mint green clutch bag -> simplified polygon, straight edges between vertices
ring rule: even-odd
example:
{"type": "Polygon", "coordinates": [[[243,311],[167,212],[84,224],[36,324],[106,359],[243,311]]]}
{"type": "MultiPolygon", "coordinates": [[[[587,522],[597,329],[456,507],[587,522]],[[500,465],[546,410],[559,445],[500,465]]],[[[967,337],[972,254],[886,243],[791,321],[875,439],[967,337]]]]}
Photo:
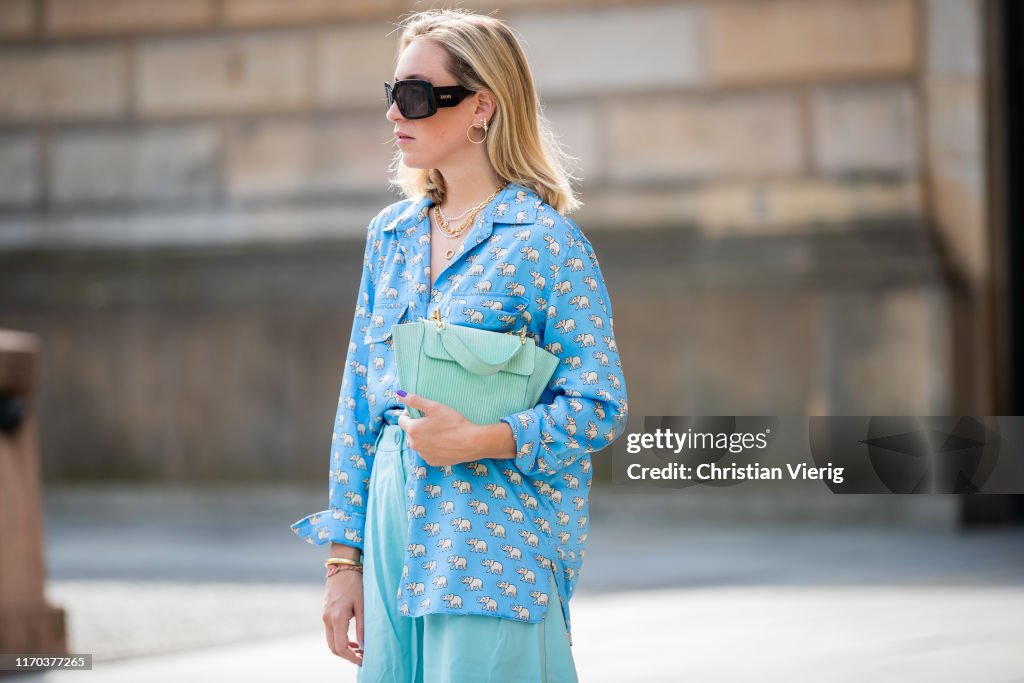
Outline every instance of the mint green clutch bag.
{"type": "MultiPolygon", "coordinates": [[[[399,386],[405,390],[452,407],[476,424],[492,424],[500,422],[500,418],[535,407],[560,361],[557,357],[536,344],[531,337],[458,325],[431,318],[415,322],[392,325],[393,348],[398,367],[399,386]]],[[[410,406],[405,409],[414,418],[422,417],[422,413],[410,406]]]]}

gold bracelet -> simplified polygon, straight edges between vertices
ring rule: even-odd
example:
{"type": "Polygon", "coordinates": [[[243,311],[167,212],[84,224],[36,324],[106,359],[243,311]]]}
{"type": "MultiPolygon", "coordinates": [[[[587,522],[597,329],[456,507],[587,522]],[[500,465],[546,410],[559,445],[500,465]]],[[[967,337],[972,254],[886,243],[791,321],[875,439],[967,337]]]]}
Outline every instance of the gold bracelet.
{"type": "Polygon", "coordinates": [[[329,567],[330,565],[335,564],[345,565],[362,566],[361,562],[345,558],[328,558],[325,562],[325,566],[329,567]]]}

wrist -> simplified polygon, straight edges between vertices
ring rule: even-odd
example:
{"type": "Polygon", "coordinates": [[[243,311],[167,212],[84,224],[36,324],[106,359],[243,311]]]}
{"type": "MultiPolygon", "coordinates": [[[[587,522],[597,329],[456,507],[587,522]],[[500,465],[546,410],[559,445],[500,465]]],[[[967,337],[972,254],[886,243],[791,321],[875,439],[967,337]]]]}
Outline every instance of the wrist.
{"type": "Polygon", "coordinates": [[[473,444],[473,456],[477,459],[483,458],[502,459],[510,459],[516,456],[516,445],[513,433],[510,426],[505,421],[492,424],[484,425],[475,425],[476,431],[475,437],[469,442],[473,444]]]}
{"type": "Polygon", "coordinates": [[[324,563],[327,568],[326,578],[330,578],[339,573],[346,572],[354,572],[361,573],[363,570],[363,565],[361,561],[352,560],[343,558],[328,558],[324,563]]]}
{"type": "Polygon", "coordinates": [[[360,548],[346,545],[335,542],[332,542],[329,555],[330,558],[340,558],[361,561],[362,551],[360,548]]]}

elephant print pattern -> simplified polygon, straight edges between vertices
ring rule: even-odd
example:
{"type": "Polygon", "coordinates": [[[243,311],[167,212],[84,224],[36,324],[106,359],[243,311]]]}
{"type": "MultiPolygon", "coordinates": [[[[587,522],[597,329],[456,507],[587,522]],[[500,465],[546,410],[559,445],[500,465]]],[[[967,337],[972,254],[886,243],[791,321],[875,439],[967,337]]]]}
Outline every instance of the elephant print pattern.
{"type": "Polygon", "coordinates": [[[546,572],[554,572],[566,625],[571,629],[568,606],[581,572],[588,529],[592,454],[610,445],[624,430],[628,410],[626,386],[613,330],[612,306],[594,250],[579,228],[526,187],[510,182],[483,210],[454,257],[431,287],[429,197],[400,200],[381,211],[369,224],[358,297],[334,425],[329,467],[329,508],[295,521],[292,531],[315,546],[335,542],[362,548],[367,492],[379,436],[385,423],[394,424],[402,411],[391,337],[391,325],[427,318],[436,310],[451,323],[513,334],[523,331],[561,360],[536,407],[501,418],[513,431],[517,450],[513,459],[484,459],[441,467],[429,466],[416,452],[406,485],[409,525],[402,581],[395,597],[401,614],[418,616],[429,613],[481,614],[539,623],[556,596],[548,595],[546,572]]]}

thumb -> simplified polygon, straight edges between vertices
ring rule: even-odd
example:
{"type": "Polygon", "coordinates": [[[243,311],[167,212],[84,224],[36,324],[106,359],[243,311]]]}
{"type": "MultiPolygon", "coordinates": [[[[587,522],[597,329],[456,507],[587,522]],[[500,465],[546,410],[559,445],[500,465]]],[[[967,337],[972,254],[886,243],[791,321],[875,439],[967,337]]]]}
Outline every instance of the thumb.
{"type": "Polygon", "coordinates": [[[438,406],[438,402],[426,398],[416,394],[399,389],[396,393],[405,405],[418,409],[427,414],[438,406]]]}

